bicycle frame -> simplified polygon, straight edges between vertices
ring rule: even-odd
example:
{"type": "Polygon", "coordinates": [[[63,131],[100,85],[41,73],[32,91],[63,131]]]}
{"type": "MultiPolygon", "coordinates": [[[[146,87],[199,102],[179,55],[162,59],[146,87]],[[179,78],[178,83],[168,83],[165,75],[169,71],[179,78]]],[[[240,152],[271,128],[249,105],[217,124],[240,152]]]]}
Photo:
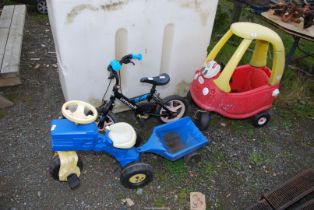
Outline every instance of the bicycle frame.
{"type": "Polygon", "coordinates": [[[137,104],[138,103],[143,101],[147,101],[149,102],[152,100],[164,108],[167,112],[167,114],[161,115],[159,115],[151,113],[149,114],[156,116],[164,116],[171,115],[172,113],[167,107],[163,105],[160,99],[155,95],[156,91],[156,88],[153,84],[153,86],[150,91],[151,92],[142,95],[131,98],[126,97],[126,96],[119,92],[117,87],[113,89],[113,94],[110,98],[110,100],[109,104],[112,103],[112,105],[110,105],[110,108],[113,108],[113,104],[115,100],[116,99],[117,99],[139,114],[144,114],[142,113],[141,113],[137,104]]]}
{"type": "Polygon", "coordinates": [[[118,84],[119,81],[116,77],[116,85],[114,85],[113,89],[113,93],[110,98],[110,99],[101,110],[98,111],[102,114],[100,114],[100,118],[99,127],[103,127],[103,123],[105,122],[105,118],[110,110],[112,110],[114,105],[115,100],[117,99],[127,106],[137,114],[143,114],[139,108],[140,107],[136,104],[143,101],[147,101],[150,102],[153,100],[156,104],[160,105],[163,109],[165,109],[167,113],[161,115],[153,113],[148,113],[153,116],[160,117],[172,116],[173,112],[169,110],[166,106],[163,105],[161,99],[157,96],[156,95],[156,87],[154,84],[152,87],[149,93],[148,93],[138,96],[131,98],[126,97],[126,96],[119,92],[119,88],[118,84]]]}

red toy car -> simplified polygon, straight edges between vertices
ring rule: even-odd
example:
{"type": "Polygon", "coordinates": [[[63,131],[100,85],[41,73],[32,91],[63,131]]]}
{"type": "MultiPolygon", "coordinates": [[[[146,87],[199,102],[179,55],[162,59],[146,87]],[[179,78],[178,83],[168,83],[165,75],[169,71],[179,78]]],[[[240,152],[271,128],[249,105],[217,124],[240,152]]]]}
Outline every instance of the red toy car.
{"type": "Polygon", "coordinates": [[[243,119],[253,117],[253,122],[256,127],[261,127],[267,124],[270,119],[267,110],[271,108],[273,102],[279,94],[279,83],[283,73],[285,58],[284,47],[281,39],[275,32],[270,29],[260,25],[251,23],[235,23],[216,45],[211,52],[205,62],[205,67],[196,71],[195,77],[190,86],[190,96],[198,106],[207,112],[202,112],[199,116],[199,123],[202,130],[207,128],[209,119],[208,112],[216,112],[226,117],[234,119],[243,119]],[[230,39],[233,34],[243,38],[241,43],[231,58],[222,71],[220,66],[214,60],[218,53],[226,42],[230,39]],[[255,48],[251,59],[250,64],[237,66],[241,59],[253,40],[255,40],[255,48]],[[267,62],[267,56],[269,44],[272,44],[273,54],[273,61],[272,70],[266,66],[267,62]]]}

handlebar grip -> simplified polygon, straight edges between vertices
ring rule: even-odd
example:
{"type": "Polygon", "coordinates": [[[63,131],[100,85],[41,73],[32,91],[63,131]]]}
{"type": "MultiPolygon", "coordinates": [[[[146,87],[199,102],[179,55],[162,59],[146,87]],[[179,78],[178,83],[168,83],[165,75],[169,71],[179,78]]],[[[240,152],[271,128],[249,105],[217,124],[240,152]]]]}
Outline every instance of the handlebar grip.
{"type": "Polygon", "coordinates": [[[140,54],[132,54],[132,59],[135,59],[142,60],[142,56],[143,58],[142,54],[138,53],[140,54]]]}
{"type": "Polygon", "coordinates": [[[119,61],[118,61],[114,59],[114,60],[111,61],[110,65],[112,69],[116,72],[121,71],[119,70],[123,67],[122,66],[119,61]]]}

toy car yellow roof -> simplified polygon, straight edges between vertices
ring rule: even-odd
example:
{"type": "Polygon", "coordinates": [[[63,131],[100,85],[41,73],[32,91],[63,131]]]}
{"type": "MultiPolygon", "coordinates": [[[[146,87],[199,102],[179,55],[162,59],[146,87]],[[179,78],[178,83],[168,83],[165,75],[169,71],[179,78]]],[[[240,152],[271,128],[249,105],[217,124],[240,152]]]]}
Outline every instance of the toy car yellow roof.
{"type": "Polygon", "coordinates": [[[278,34],[272,30],[264,26],[258,24],[245,22],[239,22],[231,25],[230,30],[231,32],[240,37],[244,39],[249,39],[254,40],[254,39],[267,41],[273,45],[275,51],[283,51],[284,49],[281,38],[280,38],[278,34]]]}
{"type": "Polygon", "coordinates": [[[214,60],[222,48],[233,35],[237,35],[243,39],[239,46],[230,59],[226,65],[223,71],[218,78],[213,81],[218,87],[221,90],[225,92],[230,92],[231,90],[229,82],[231,78],[234,71],[253,40],[256,40],[255,48],[250,62],[250,65],[257,67],[265,67],[267,64],[267,58],[269,43],[273,46],[273,57],[272,72],[271,76],[269,80],[269,84],[272,85],[279,84],[283,74],[285,63],[285,54],[283,42],[278,34],[272,30],[264,26],[254,23],[241,22],[232,24],[229,31],[222,37],[209,54],[205,62],[206,63],[211,60],[214,60]]]}

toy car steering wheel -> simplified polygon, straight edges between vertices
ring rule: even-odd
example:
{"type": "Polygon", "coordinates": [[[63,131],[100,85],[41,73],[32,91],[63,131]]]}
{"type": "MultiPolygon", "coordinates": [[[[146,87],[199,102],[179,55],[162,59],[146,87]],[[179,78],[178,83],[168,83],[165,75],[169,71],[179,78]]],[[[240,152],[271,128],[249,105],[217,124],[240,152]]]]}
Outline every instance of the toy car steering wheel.
{"type": "Polygon", "coordinates": [[[82,124],[87,124],[95,121],[97,117],[98,114],[96,108],[90,104],[82,101],[76,100],[71,100],[73,101],[69,101],[63,104],[62,109],[62,114],[69,120],[75,123],[82,124]],[[75,111],[72,112],[69,108],[71,107],[76,107],[75,111]],[[89,112],[90,110],[92,113],[92,115],[88,114],[85,114],[89,112]],[[85,110],[86,108],[86,112],[85,110]]]}

